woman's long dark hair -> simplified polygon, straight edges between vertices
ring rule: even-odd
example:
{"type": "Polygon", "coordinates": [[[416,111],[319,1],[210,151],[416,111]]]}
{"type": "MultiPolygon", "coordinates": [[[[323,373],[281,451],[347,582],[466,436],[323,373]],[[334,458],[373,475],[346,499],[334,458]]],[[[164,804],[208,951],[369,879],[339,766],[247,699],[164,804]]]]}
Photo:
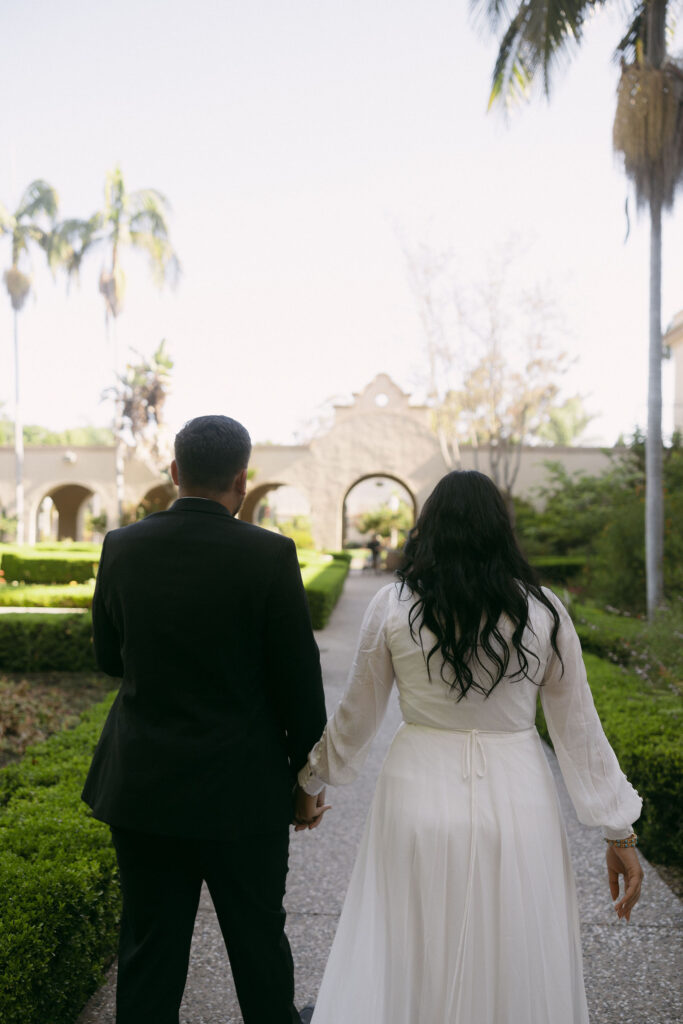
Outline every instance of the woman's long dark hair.
{"type": "Polygon", "coordinates": [[[436,637],[436,642],[425,655],[429,676],[431,659],[438,652],[441,656],[441,676],[462,699],[471,689],[488,696],[507,673],[511,653],[509,643],[498,628],[501,615],[506,614],[515,626],[511,639],[520,666],[510,679],[528,677],[529,657],[537,658],[523,643],[523,635],[528,623],[528,599],[531,594],[545,606],[552,617],[551,644],[561,661],[556,641],[560,622],[557,610],[541,589],[538,578],[518,547],[503,498],[494,483],[483,474],[475,471],[453,471],[440,480],[426,502],[405,546],[404,562],[397,574],[401,581],[401,593],[406,585],[416,599],[409,612],[411,637],[422,646],[422,626],[426,626],[436,637]],[[476,661],[490,679],[488,687],[474,676],[470,666],[476,661]],[[447,678],[447,667],[453,670],[454,678],[447,678]]]}

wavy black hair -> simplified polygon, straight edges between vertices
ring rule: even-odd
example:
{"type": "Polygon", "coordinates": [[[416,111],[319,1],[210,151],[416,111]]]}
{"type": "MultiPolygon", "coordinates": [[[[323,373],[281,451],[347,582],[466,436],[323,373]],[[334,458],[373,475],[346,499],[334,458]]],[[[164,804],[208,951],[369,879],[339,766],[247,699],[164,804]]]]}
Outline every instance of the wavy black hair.
{"type": "Polygon", "coordinates": [[[511,654],[510,645],[499,628],[500,616],[507,615],[515,627],[510,641],[520,666],[509,678],[529,678],[529,656],[538,657],[522,643],[528,620],[528,599],[532,595],[546,607],[552,617],[551,645],[562,661],[556,642],[560,621],[556,608],[542,591],[536,574],[519,549],[503,498],[492,480],[480,472],[457,470],[442,478],[429,496],[406,544],[403,563],[397,574],[401,582],[401,594],[406,586],[416,598],[409,611],[411,637],[422,646],[430,679],[430,661],[438,652],[441,656],[441,677],[462,700],[470,689],[488,696],[507,673],[511,654]],[[426,652],[421,638],[424,625],[436,636],[436,643],[426,652]],[[476,661],[490,679],[490,687],[476,679],[470,667],[476,661]],[[455,673],[451,679],[448,667],[455,673]]]}

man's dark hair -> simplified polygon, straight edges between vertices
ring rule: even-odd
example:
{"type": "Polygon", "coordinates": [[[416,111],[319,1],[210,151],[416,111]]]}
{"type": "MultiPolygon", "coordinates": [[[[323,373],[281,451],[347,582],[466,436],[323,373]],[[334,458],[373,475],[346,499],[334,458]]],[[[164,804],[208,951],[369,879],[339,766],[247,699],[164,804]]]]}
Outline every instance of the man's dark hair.
{"type": "Polygon", "coordinates": [[[251,439],[246,429],[236,420],[220,415],[208,415],[195,418],[187,422],[175,437],[175,454],[180,485],[184,489],[196,487],[211,493],[219,494],[228,490],[237,474],[247,467],[251,451],[251,439]]]}

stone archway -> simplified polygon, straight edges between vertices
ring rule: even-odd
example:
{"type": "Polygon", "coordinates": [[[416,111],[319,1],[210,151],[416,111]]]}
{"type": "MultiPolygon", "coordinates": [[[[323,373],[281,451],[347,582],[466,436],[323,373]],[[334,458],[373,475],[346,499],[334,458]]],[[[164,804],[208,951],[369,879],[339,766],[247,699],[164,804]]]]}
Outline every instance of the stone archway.
{"type": "Polygon", "coordinates": [[[239,513],[239,518],[246,522],[255,523],[257,510],[263,498],[269,493],[278,489],[285,485],[281,482],[273,482],[269,483],[264,483],[250,489],[245,498],[239,513]]]}
{"type": "Polygon", "coordinates": [[[70,483],[54,487],[44,495],[38,506],[36,518],[38,539],[74,540],[78,541],[83,539],[83,522],[86,503],[97,496],[91,488],[80,484],[70,483]]]}
{"type": "Polygon", "coordinates": [[[148,490],[139,503],[138,508],[144,509],[144,516],[167,510],[177,497],[177,487],[169,482],[156,485],[148,490]]]}
{"type": "MultiPolygon", "coordinates": [[[[386,506],[387,510],[386,520],[390,520],[389,512],[394,511],[397,519],[404,520],[402,504],[408,506],[410,518],[401,529],[401,533],[413,526],[417,518],[418,503],[415,495],[404,479],[390,473],[379,472],[363,474],[347,488],[343,498],[342,513],[342,547],[354,546],[360,539],[360,534],[367,531],[362,530],[358,520],[359,514],[355,507],[359,502],[369,514],[375,507],[378,511],[386,506]],[[381,489],[380,494],[369,489],[373,485],[381,489]],[[354,504],[352,497],[355,490],[358,500],[354,504]],[[359,492],[364,490],[363,485],[369,485],[362,496],[359,492]]],[[[392,548],[398,546],[398,526],[390,530],[389,541],[392,548]]]]}

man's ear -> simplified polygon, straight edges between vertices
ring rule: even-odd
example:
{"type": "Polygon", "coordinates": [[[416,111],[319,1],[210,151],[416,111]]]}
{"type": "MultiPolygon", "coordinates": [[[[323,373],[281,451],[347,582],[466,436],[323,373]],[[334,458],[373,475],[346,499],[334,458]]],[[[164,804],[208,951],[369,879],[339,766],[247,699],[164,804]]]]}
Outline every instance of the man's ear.
{"type": "Polygon", "coordinates": [[[174,484],[177,486],[179,485],[178,469],[176,460],[173,459],[170,466],[171,476],[174,484]]]}
{"type": "Polygon", "coordinates": [[[246,468],[240,472],[235,479],[234,487],[239,494],[243,496],[246,494],[247,486],[247,476],[248,470],[246,468]]]}

